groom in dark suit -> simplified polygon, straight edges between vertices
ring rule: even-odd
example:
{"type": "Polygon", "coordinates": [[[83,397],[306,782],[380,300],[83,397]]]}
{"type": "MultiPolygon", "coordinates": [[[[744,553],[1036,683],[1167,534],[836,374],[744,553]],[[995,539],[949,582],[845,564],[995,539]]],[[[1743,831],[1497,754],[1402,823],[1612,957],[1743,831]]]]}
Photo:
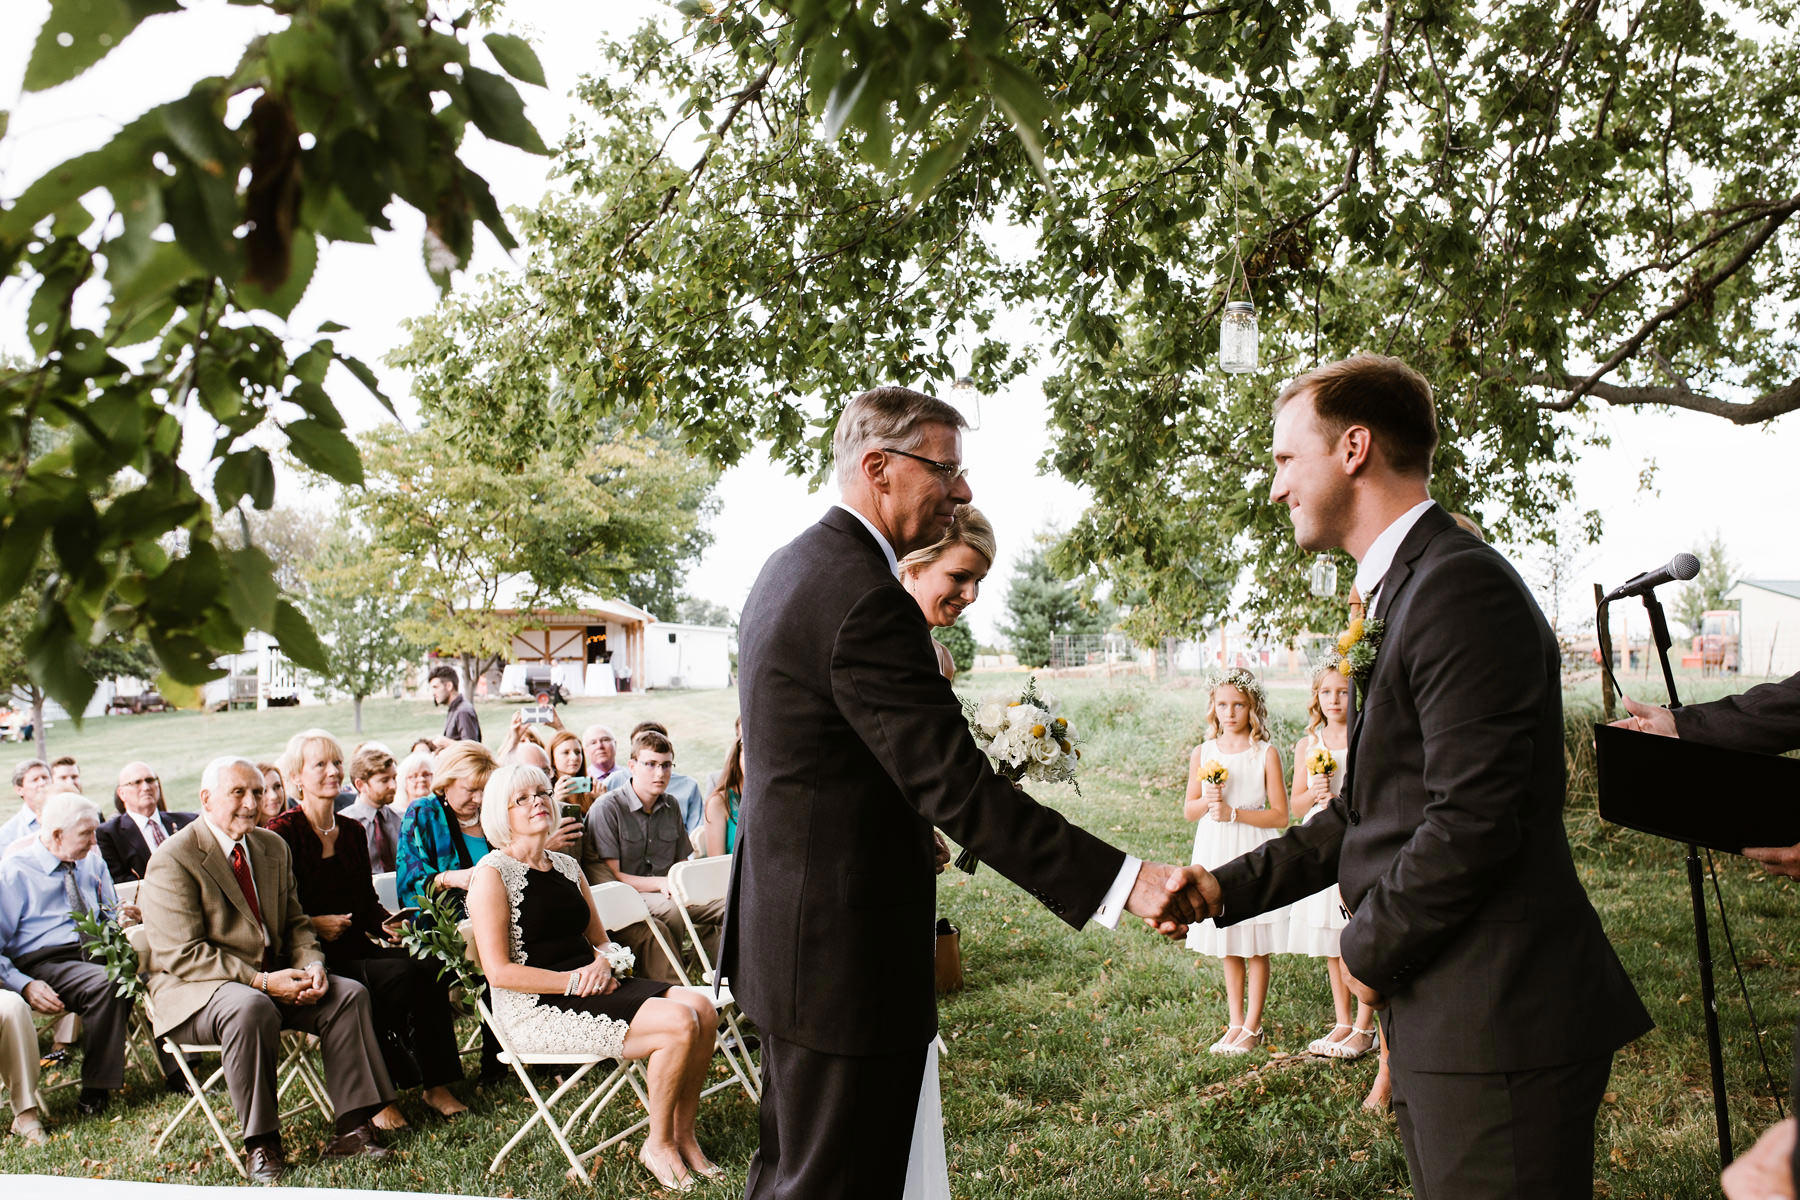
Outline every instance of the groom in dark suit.
{"type": "Polygon", "coordinates": [[[1349,775],[1340,797],[1320,816],[1217,870],[1215,884],[1190,867],[1227,925],[1338,884],[1352,916],[1340,939],[1343,965],[1359,998],[1383,1008],[1396,1114],[1417,1200],[1590,1197],[1595,1123],[1615,1050],[1652,1027],[1576,875],[1562,820],[1565,784],[1559,651],[1526,585],[1502,556],[1455,523],[1426,493],[1437,424],[1429,384],[1398,359],[1361,355],[1314,370],[1291,383],[1276,401],[1273,500],[1287,506],[1302,549],[1344,548],[1359,562],[1355,585],[1367,601],[1374,662],[1357,682],[1361,700],[1352,730],[1349,775]]]}
{"type": "Polygon", "coordinates": [[[746,783],[721,958],[740,1005],[762,1032],[764,1089],[759,1149],[749,1168],[746,1195],[750,1200],[901,1197],[928,1045],[937,1030],[934,988],[935,825],[1077,929],[1091,917],[1110,926],[1127,910],[1173,934],[1195,915],[1200,896],[1167,865],[1142,863],[1081,830],[996,775],[971,738],[959,702],[939,671],[924,616],[896,578],[897,558],[938,541],[971,494],[960,463],[963,417],[948,403],[892,386],[857,396],[840,416],[833,447],[842,504],[768,560],[747,600],[740,623],[740,686],[746,783]]]}

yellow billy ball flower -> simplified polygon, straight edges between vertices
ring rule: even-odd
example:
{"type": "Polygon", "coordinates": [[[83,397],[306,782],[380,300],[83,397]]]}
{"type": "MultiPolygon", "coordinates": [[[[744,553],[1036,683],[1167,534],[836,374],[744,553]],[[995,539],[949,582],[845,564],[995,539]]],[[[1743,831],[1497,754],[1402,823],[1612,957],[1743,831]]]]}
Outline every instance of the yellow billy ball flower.
{"type": "Polygon", "coordinates": [[[1031,730],[1031,735],[1035,738],[1043,738],[1047,732],[1046,726],[1042,724],[1035,724],[1031,730]]]}
{"type": "Polygon", "coordinates": [[[1352,665],[1347,657],[1341,658],[1337,665],[1337,671],[1347,677],[1352,676],[1352,665]]]}

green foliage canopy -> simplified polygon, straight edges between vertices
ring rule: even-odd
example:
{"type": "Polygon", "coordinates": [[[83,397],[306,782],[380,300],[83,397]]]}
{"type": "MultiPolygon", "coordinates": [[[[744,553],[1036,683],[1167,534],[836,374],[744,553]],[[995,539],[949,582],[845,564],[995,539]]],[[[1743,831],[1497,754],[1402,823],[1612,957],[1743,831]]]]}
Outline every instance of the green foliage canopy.
{"type": "MultiPolygon", "coordinates": [[[[198,80],[186,94],[127,123],[105,146],[62,162],[0,206],[0,279],[16,278],[29,297],[25,334],[36,361],[0,372],[0,604],[30,587],[42,553],[54,567],[35,596],[25,647],[31,677],[75,712],[94,690],[83,650],[112,635],[144,637],[172,683],[190,688],[215,675],[214,656],[239,649],[248,629],[270,631],[295,662],[320,668],[325,656],[299,608],[280,594],[269,557],[254,545],[224,546],[215,536],[213,511],[272,507],[276,488],[271,446],[346,484],[361,482],[362,468],[326,379],[334,363],[379,395],[372,372],[333,344],[334,321],[304,332],[287,325],[326,243],[372,241],[396,199],[426,216],[425,264],[441,287],[468,258],[478,222],[509,248],[515,242],[485,182],[458,157],[465,127],[533,153],[546,152],[511,81],[470,63],[471,6],[414,0],[243,0],[267,9],[273,28],[250,43],[229,75],[198,80]],[[53,450],[35,453],[30,432],[40,424],[68,434],[53,450]],[[184,458],[184,442],[208,424],[212,445],[184,458]]],[[[174,0],[53,0],[25,70],[25,89],[38,92],[80,75],[149,18],[182,7],[174,0]]],[[[508,73],[542,84],[535,56],[519,39],[493,34],[486,43],[508,73]]]]}
{"type": "Polygon", "coordinates": [[[307,589],[302,605],[327,654],[326,669],[310,673],[327,687],[352,696],[354,731],[362,733],[362,699],[385,689],[423,648],[413,634],[422,623],[418,603],[401,587],[401,573],[389,555],[379,553],[366,535],[342,528],[329,538],[307,572],[307,589]]]}
{"type": "Polygon", "coordinates": [[[1435,381],[1445,442],[1436,463],[1438,497],[1512,543],[1542,534],[1569,487],[1569,463],[1591,443],[1595,405],[1672,405],[1738,422],[1765,422],[1800,406],[1794,319],[1800,308],[1800,159],[1770,150],[1800,140],[1800,23],[1789,0],[1720,9],[1685,0],[1641,6],[1590,0],[1564,12],[1517,0],[1477,9],[1400,3],[1119,5],[1098,2],[694,3],[679,37],[651,28],[618,47],[583,91],[597,118],[561,150],[571,190],[525,221],[533,248],[523,320],[562,369],[561,394],[582,411],[662,418],[726,463],[763,438],[794,471],[818,470],[843,400],[875,382],[944,382],[966,372],[987,391],[1020,377],[1044,344],[1052,468],[1092,490],[1094,505],[1063,541],[1058,562],[1095,564],[1136,609],[1139,636],[1192,632],[1219,617],[1239,577],[1255,578],[1254,623],[1325,627],[1341,600],[1311,598],[1285,516],[1267,503],[1269,403],[1279,379],[1360,348],[1403,355],[1435,381]],[[1234,381],[1216,371],[1217,316],[1234,283],[1260,309],[1263,371],[1234,381]],[[1029,317],[1038,331],[1015,337],[1000,315],[1029,317]]]}

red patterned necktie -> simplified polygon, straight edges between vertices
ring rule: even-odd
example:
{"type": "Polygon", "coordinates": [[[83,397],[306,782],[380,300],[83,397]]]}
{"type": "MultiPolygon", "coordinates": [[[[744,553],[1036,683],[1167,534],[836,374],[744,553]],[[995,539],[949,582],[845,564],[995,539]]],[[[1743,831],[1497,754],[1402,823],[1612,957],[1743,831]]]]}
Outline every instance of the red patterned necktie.
{"type": "Polygon", "coordinates": [[[158,820],[153,814],[147,821],[151,833],[152,849],[159,847],[164,841],[166,836],[158,820]]]}
{"type": "Polygon", "coordinates": [[[233,847],[230,857],[231,867],[243,894],[248,902],[257,922],[261,924],[263,919],[247,859],[242,844],[233,847]]]}

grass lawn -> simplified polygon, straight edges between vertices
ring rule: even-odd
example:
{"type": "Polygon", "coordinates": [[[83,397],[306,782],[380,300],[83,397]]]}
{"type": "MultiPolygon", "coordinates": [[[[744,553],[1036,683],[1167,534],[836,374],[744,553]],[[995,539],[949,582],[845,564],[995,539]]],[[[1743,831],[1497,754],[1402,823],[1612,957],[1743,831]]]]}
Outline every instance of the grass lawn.
{"type": "MultiPolygon", "coordinates": [[[[1375,1072],[1375,1059],[1336,1065],[1291,1055],[1332,1024],[1323,965],[1295,958],[1276,959],[1265,1027],[1271,1049],[1233,1061],[1204,1053],[1225,1025],[1220,966],[1139,930],[1073,932],[985,867],[972,878],[952,870],[939,881],[940,909],[962,928],[968,989],[942,1003],[943,1085],[953,1190],[958,1197],[1361,1197],[1410,1194],[1393,1122],[1357,1107],[1375,1072]]],[[[1591,760],[1575,743],[1567,824],[1581,873],[1608,931],[1659,1026],[1620,1054],[1600,1121],[1595,1193],[1612,1197],[1704,1196],[1718,1192],[1706,1058],[1683,860],[1678,847],[1600,824],[1593,807],[1591,760]]],[[[1054,684],[1085,743],[1084,793],[1045,794],[1078,821],[1141,855],[1186,861],[1193,833],[1179,812],[1187,752],[1197,739],[1205,695],[1196,687],[1071,682],[1054,684]]],[[[472,1117],[450,1126],[428,1121],[411,1100],[417,1131],[396,1141],[398,1160],[382,1168],[317,1165],[314,1150],[328,1132],[316,1116],[301,1117],[287,1133],[295,1186],[352,1186],[519,1196],[571,1195],[547,1139],[528,1141],[498,1178],[485,1176],[486,1162],[528,1110],[516,1087],[476,1095],[472,1117]]],[[[0,1170],[216,1183],[235,1178],[195,1125],[154,1158],[148,1146],[176,1102],[138,1084],[102,1122],[76,1118],[73,1089],[52,1095],[53,1141],[40,1151],[0,1138],[0,1170]]],[[[347,726],[348,709],[119,719],[56,732],[52,750],[77,753],[90,781],[134,755],[151,759],[170,782],[171,805],[187,804],[203,761],[225,751],[267,754],[302,726],[347,726]]],[[[1784,1092],[1800,973],[1795,964],[1795,887],[1734,858],[1720,861],[1720,884],[1778,1085],[1784,1092]]],[[[697,692],[571,706],[570,726],[601,718],[623,727],[651,715],[671,726],[682,765],[696,775],[715,768],[729,737],[735,695],[697,692]]],[[[1713,924],[1735,1141],[1742,1148],[1776,1117],[1716,919],[1713,924]]],[[[735,1091],[710,1098],[702,1108],[700,1138],[730,1174],[698,1196],[738,1196],[756,1135],[755,1110],[735,1091]]],[[[366,706],[366,733],[396,743],[442,722],[427,706],[382,702],[366,706]]],[[[598,1195],[641,1195],[655,1189],[624,1149],[600,1163],[598,1195]]],[[[1275,692],[1283,755],[1298,731],[1303,694],[1275,692]]],[[[965,686],[975,696],[1006,691],[1023,677],[978,673],[965,686]]],[[[497,705],[480,712],[493,741],[507,714],[497,705]]]]}

